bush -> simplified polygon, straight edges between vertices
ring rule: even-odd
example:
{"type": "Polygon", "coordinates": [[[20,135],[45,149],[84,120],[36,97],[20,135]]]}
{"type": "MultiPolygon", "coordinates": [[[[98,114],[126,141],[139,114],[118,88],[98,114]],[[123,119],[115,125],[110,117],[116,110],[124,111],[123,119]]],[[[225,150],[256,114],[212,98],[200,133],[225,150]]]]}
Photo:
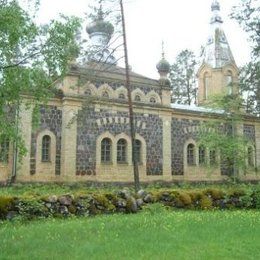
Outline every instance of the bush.
{"type": "Polygon", "coordinates": [[[213,204],[212,201],[208,196],[204,195],[203,195],[200,200],[200,203],[199,204],[201,209],[211,209],[213,204]]]}
{"type": "Polygon", "coordinates": [[[260,209],[260,188],[259,190],[255,190],[252,195],[252,207],[256,209],[260,209]]]}
{"type": "Polygon", "coordinates": [[[15,207],[20,215],[22,216],[26,219],[33,219],[39,217],[46,217],[50,216],[50,213],[48,209],[45,205],[43,201],[35,198],[22,198],[24,199],[19,199],[16,204],[15,207]]]}
{"type": "Polygon", "coordinates": [[[5,219],[8,212],[9,211],[13,209],[15,199],[12,197],[8,197],[0,196],[0,219],[5,219]]]}
{"type": "Polygon", "coordinates": [[[189,194],[185,192],[180,192],[178,196],[175,199],[175,206],[179,208],[190,208],[192,203],[192,200],[189,194]]]}
{"type": "Polygon", "coordinates": [[[218,189],[211,188],[207,189],[204,192],[204,194],[209,196],[214,200],[218,200],[223,199],[225,198],[225,194],[222,190],[218,189]]]}

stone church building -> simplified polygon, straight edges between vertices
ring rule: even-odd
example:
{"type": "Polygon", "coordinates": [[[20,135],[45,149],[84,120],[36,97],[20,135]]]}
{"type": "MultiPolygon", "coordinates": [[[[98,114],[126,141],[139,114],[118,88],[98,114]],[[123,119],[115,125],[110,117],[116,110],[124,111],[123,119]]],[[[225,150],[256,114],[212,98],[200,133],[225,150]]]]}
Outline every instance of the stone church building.
{"type": "MultiPolygon", "coordinates": [[[[101,14],[94,22],[87,27],[92,43],[102,49],[102,53],[97,53],[92,60],[85,65],[80,65],[75,62],[71,65],[70,71],[63,81],[57,84],[57,95],[49,101],[48,106],[42,106],[40,112],[40,126],[36,130],[32,128],[32,109],[21,108],[21,129],[28,152],[16,168],[16,182],[72,181],[133,182],[132,155],[128,109],[127,90],[125,86],[125,69],[115,65],[115,59],[105,46],[108,42],[113,31],[112,25],[104,20],[101,14]]],[[[130,78],[136,130],[136,154],[139,165],[140,180],[145,182],[156,181],[203,181],[207,180],[216,181],[225,180],[230,173],[223,170],[220,152],[199,146],[198,137],[201,123],[222,116],[217,112],[202,106],[210,96],[221,93],[229,94],[238,91],[238,69],[235,62],[222,26],[223,21],[220,15],[220,7],[218,1],[214,0],[211,7],[212,13],[211,24],[212,32],[207,40],[204,56],[204,60],[198,71],[198,106],[177,105],[171,103],[171,89],[167,76],[171,67],[163,56],[157,67],[160,76],[159,80],[154,80],[130,71],[130,78]]],[[[249,115],[245,115],[239,129],[248,140],[248,144],[245,148],[247,155],[245,159],[247,167],[240,174],[240,179],[251,180],[259,180],[260,158],[260,119],[249,115]]],[[[0,153],[0,181],[6,181],[13,172],[13,158],[10,147],[2,142],[0,153]]]]}

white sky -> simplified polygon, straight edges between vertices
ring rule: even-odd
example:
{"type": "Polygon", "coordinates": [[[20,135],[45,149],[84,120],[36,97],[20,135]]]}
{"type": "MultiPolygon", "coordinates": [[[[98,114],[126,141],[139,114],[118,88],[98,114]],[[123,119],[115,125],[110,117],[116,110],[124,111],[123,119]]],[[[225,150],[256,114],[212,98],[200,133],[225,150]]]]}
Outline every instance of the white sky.
{"type": "MultiPolygon", "coordinates": [[[[165,49],[166,59],[172,64],[176,56],[179,52],[186,48],[192,50],[196,53],[199,53],[200,47],[205,44],[209,31],[209,23],[211,15],[210,7],[212,0],[125,0],[125,10],[127,29],[127,35],[129,55],[129,62],[135,72],[154,78],[159,77],[155,67],[161,56],[161,45],[162,39],[165,43],[165,49]]],[[[239,67],[249,60],[250,54],[249,44],[247,40],[247,36],[239,26],[235,20],[231,20],[228,15],[230,14],[232,6],[237,5],[241,0],[219,0],[221,7],[221,15],[224,22],[223,27],[235,59],[239,67]]],[[[41,6],[39,14],[40,21],[46,22],[51,19],[56,17],[59,13],[63,13],[67,15],[75,15],[84,18],[85,14],[88,10],[88,5],[94,0],[41,0],[41,6]]]]}

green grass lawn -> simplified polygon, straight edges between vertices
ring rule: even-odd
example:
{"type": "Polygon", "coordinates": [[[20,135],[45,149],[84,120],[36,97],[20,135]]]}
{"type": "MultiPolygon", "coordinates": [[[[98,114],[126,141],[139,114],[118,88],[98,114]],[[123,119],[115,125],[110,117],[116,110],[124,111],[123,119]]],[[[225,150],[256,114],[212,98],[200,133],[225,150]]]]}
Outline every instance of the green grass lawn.
{"type": "Polygon", "coordinates": [[[30,222],[23,224],[19,222],[10,223],[6,222],[0,223],[0,259],[109,259],[234,259],[260,259],[260,211],[175,211],[162,209],[162,207],[156,204],[138,214],[132,215],[113,215],[88,218],[78,218],[63,220],[53,219],[30,222]]]}

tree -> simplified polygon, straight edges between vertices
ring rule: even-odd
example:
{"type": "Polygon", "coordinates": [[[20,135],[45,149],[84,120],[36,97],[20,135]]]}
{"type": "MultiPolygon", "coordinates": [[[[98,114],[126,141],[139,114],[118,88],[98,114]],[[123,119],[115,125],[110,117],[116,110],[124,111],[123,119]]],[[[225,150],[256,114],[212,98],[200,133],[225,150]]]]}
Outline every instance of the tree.
{"type": "Polygon", "coordinates": [[[220,95],[212,97],[207,104],[212,110],[212,119],[202,124],[199,139],[200,144],[206,147],[211,151],[219,151],[221,161],[220,164],[222,174],[228,175],[236,180],[239,176],[239,170],[246,168],[246,146],[249,140],[244,137],[242,129],[242,121],[244,115],[242,111],[242,100],[239,94],[233,94],[229,95],[220,95]]]}
{"type": "MultiPolygon", "coordinates": [[[[18,1],[12,0],[0,0],[0,86],[0,143],[8,142],[13,143],[14,156],[13,160],[15,164],[18,151],[21,156],[26,153],[22,138],[19,132],[18,125],[19,120],[23,120],[19,117],[19,113],[22,103],[27,109],[31,106],[37,107],[38,105],[47,101],[49,97],[55,95],[55,90],[54,86],[56,82],[64,77],[67,71],[69,62],[80,51],[76,39],[76,33],[80,25],[80,20],[74,17],[70,18],[62,15],[59,20],[52,20],[48,25],[37,25],[30,11],[35,12],[39,6],[39,1],[28,1],[34,5],[28,5],[27,9],[20,6],[18,1]]],[[[13,165],[14,172],[17,165],[13,165]]],[[[14,177],[15,173],[11,175],[14,177]]]]}
{"type": "Polygon", "coordinates": [[[245,108],[246,112],[257,116],[260,116],[260,63],[252,61],[242,67],[240,71],[240,88],[241,94],[244,98],[245,108]]]}
{"type": "Polygon", "coordinates": [[[194,53],[187,49],[180,52],[177,57],[175,63],[171,66],[170,75],[170,79],[172,86],[172,99],[174,103],[182,104],[186,104],[190,105],[196,101],[197,88],[196,87],[196,75],[195,70],[197,63],[194,53]]]}
{"type": "Polygon", "coordinates": [[[127,90],[129,113],[128,111],[130,125],[129,132],[130,132],[132,148],[132,156],[134,179],[135,189],[136,193],[140,188],[139,175],[138,163],[137,158],[135,154],[136,149],[135,134],[135,121],[131,94],[132,92],[132,88],[130,80],[130,69],[128,61],[128,53],[126,33],[125,19],[124,10],[124,4],[122,0],[97,0],[99,7],[91,6],[92,12],[89,16],[96,26],[102,26],[101,31],[105,26],[105,30],[109,36],[105,42],[105,49],[102,42],[102,47],[99,46],[92,48],[89,58],[90,60],[94,58],[95,61],[94,68],[97,67],[103,71],[109,70],[110,66],[116,65],[116,63],[119,59],[124,58],[125,66],[125,86],[127,90]],[[110,23],[104,22],[103,18],[108,18],[115,20],[116,24],[121,23],[121,31],[118,27],[115,34],[114,31],[110,23]],[[118,59],[111,59],[112,55],[123,45],[123,55],[118,59]],[[119,9],[120,13],[118,16],[115,12],[119,9]]]}
{"type": "Polygon", "coordinates": [[[242,93],[246,98],[246,104],[247,112],[260,116],[260,59],[260,18],[259,20],[260,12],[260,8],[257,0],[241,0],[239,5],[234,7],[233,8],[231,15],[232,18],[238,21],[242,28],[248,33],[251,44],[252,51],[251,52],[251,61],[242,68],[241,73],[241,89],[242,93]]]}
{"type": "Polygon", "coordinates": [[[128,58],[128,53],[126,35],[125,19],[124,15],[124,11],[123,0],[120,0],[120,6],[122,22],[123,36],[124,52],[125,62],[126,82],[126,86],[128,93],[128,103],[129,109],[130,129],[131,136],[132,150],[132,154],[133,168],[134,176],[135,190],[137,193],[140,188],[139,177],[138,165],[137,158],[135,154],[136,148],[135,149],[136,144],[135,139],[135,132],[134,117],[132,101],[131,94],[132,91],[130,83],[129,67],[128,58]]]}

